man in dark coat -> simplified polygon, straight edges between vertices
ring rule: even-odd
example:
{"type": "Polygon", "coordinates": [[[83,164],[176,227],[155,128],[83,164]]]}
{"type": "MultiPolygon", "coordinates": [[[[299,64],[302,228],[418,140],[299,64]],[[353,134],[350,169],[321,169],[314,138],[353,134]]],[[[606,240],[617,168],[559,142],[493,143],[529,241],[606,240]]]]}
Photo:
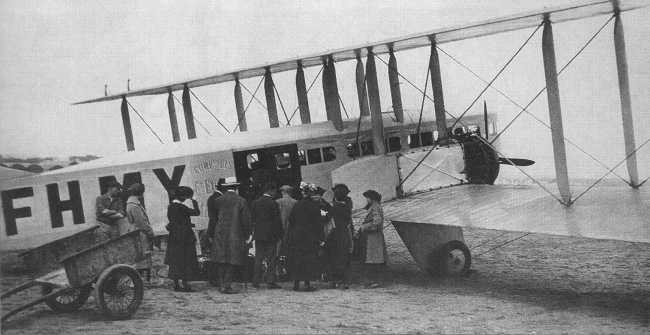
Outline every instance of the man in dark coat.
{"type": "MultiPolygon", "coordinates": [[[[220,178],[214,186],[214,190],[213,194],[209,197],[207,201],[207,205],[209,220],[208,228],[206,234],[208,241],[214,234],[214,233],[218,219],[218,213],[216,207],[216,200],[223,195],[223,189],[222,185],[225,181],[225,178],[220,178]]],[[[208,280],[211,285],[219,287],[217,271],[217,263],[208,260],[207,265],[207,270],[208,280]]],[[[201,241],[201,248],[203,253],[206,254],[209,252],[203,250],[203,238],[201,241]]],[[[211,243],[207,242],[208,246],[209,245],[207,249],[211,249],[211,243]]]]}
{"type": "Polygon", "coordinates": [[[246,255],[246,244],[250,237],[251,231],[251,226],[250,213],[245,199],[237,194],[237,189],[240,184],[233,178],[226,178],[225,182],[223,186],[226,190],[223,195],[215,200],[215,210],[217,214],[217,220],[213,234],[209,237],[212,247],[210,258],[211,261],[218,263],[217,268],[221,293],[228,294],[236,293],[231,286],[232,278],[234,270],[234,266],[240,266],[245,265],[246,255]]]}
{"type": "Polygon", "coordinates": [[[264,274],[262,267],[264,259],[267,259],[266,280],[269,289],[276,289],[281,287],[275,283],[276,254],[277,242],[283,237],[283,231],[279,206],[274,200],[276,192],[274,186],[266,186],[263,194],[251,204],[251,209],[252,219],[254,230],[253,238],[255,241],[255,259],[254,268],[253,287],[258,288],[264,274]]]}

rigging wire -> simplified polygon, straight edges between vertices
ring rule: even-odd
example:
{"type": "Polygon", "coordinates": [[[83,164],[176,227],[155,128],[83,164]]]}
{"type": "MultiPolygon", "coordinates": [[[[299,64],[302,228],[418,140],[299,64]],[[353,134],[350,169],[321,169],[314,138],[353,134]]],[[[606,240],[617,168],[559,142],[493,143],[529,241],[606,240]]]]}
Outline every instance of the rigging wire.
{"type": "MultiPolygon", "coordinates": [[[[579,56],[611,21],[616,16],[611,16],[592,36],[560,70],[558,72],[558,76],[579,56]]],[[[494,143],[512,124],[523,112],[527,111],[527,108],[546,90],[546,86],[540,90],[522,110],[494,137],[490,143],[494,143]]]]}
{"type": "Polygon", "coordinates": [[[532,234],[532,232],[527,232],[529,233],[525,233],[518,237],[507,241],[498,245],[483,252],[474,256],[475,257],[479,257],[487,253],[502,247],[506,245],[516,241],[522,238],[532,234]]]}
{"type": "MultiPolygon", "coordinates": [[[[192,115],[193,118],[201,127],[209,136],[212,136],[208,129],[197,119],[195,115],[192,115]]],[[[182,107],[183,105],[181,101],[172,93],[172,95],[176,102],[182,107]]]]}
{"type": "MultiPolygon", "coordinates": [[[[418,145],[421,145],[421,140],[420,136],[422,119],[424,106],[426,98],[425,94],[423,94],[419,116],[418,124],[416,130],[418,145]]],[[[427,93],[426,92],[428,85],[430,73],[430,69],[427,65],[427,72],[425,80],[425,86],[423,92],[427,93]]]]}
{"type": "MultiPolygon", "coordinates": [[[[535,120],[550,130],[551,126],[533,114],[532,112],[528,111],[528,107],[538,98],[545,89],[545,87],[539,91],[537,95],[525,106],[523,106],[517,102],[501,90],[493,85],[490,87],[522,111],[520,113],[525,112],[535,120]]],[[[484,83],[488,83],[488,81],[483,78],[455,57],[443,49],[437,46],[437,49],[446,55],[456,63],[484,83]]],[[[565,137],[565,140],[574,147],[607,170],[611,168],[610,167],[594,156],[585,150],[569,138],[565,137]]],[[[513,123],[515,119],[519,117],[519,114],[508,124],[506,128],[498,134],[490,142],[491,144],[495,142],[498,137],[513,123]]],[[[630,184],[626,179],[614,171],[613,174],[627,184],[630,184]]],[[[598,30],[598,34],[609,22],[613,17],[612,17],[598,30]]],[[[558,76],[570,63],[565,64],[558,73],[558,76]]],[[[594,39],[592,38],[581,48],[583,49],[594,39]]],[[[578,56],[576,54],[573,59],[578,56]]]]}
{"type": "MultiPolygon", "coordinates": [[[[568,205],[558,197],[540,182],[533,177],[527,173],[521,168],[512,162],[513,161],[504,155],[499,151],[490,143],[481,136],[477,136],[477,138],[501,157],[527,177],[555,199],[563,205],[568,205]]],[[[436,146],[432,146],[425,155],[420,161],[400,183],[397,187],[402,186],[405,181],[410,177],[426,158],[432,153],[436,146]]],[[[433,99],[429,96],[424,91],[414,84],[398,71],[397,74],[417,90],[424,94],[429,100],[433,101],[433,99]]],[[[445,113],[451,117],[457,120],[456,116],[451,113],[447,110],[444,110],[445,113]]],[[[380,56],[375,57],[384,63],[384,64],[388,65],[380,56]]],[[[459,120],[459,123],[463,126],[467,127],[468,126],[459,120]]]]}
{"type": "MultiPolygon", "coordinates": [[[[242,82],[240,82],[241,85],[252,97],[264,110],[268,111],[268,109],[266,105],[259,100],[260,99],[256,97],[257,89],[254,93],[250,91],[246,85],[242,82]]],[[[261,77],[263,82],[264,78],[264,77],[261,77]]]]}
{"type": "Polygon", "coordinates": [[[195,94],[193,90],[188,89],[188,90],[207,112],[212,116],[227,133],[231,133],[230,132],[220,120],[212,113],[199,97],[195,94]]]}
{"type": "MultiPolygon", "coordinates": [[[[239,127],[240,122],[242,121],[245,116],[245,115],[257,93],[264,79],[262,76],[253,94],[251,94],[251,97],[248,102],[241,116],[238,116],[238,121],[235,127],[233,128],[232,132],[235,132],[239,127]]],[[[241,86],[245,87],[243,83],[240,82],[241,86]]],[[[245,89],[249,92],[250,92],[246,87],[245,89]]]]}
{"type": "Polygon", "coordinates": [[[537,32],[544,24],[542,21],[535,29],[524,42],[511,57],[502,67],[492,79],[482,90],[452,125],[451,128],[453,129],[456,125],[466,114],[471,108],[480,98],[485,92],[503,72],[519,54],[534,36],[537,32]]]}
{"type": "Polygon", "coordinates": [[[345,113],[347,119],[351,118],[350,117],[348,113],[344,103],[341,98],[340,93],[339,95],[337,91],[337,95],[340,103],[345,113]]]}
{"type": "MultiPolygon", "coordinates": [[[[645,141],[634,150],[625,156],[626,157],[622,160],[612,168],[606,173],[598,179],[592,184],[588,187],[574,199],[573,198],[572,203],[574,203],[581,197],[599,183],[615,169],[617,168],[623,163],[630,157],[633,155],[650,141],[650,138],[649,138],[645,141]]],[[[642,184],[644,183],[648,179],[644,180],[642,184]]]]}
{"type": "Polygon", "coordinates": [[[275,84],[275,82],[273,82],[273,86],[274,90],[279,102],[284,115],[286,120],[287,120],[287,125],[290,125],[290,121],[288,117],[282,101],[282,100],[275,84]]]}
{"type": "Polygon", "coordinates": [[[138,115],[141,120],[147,127],[151,132],[159,141],[161,144],[165,144],[159,136],[147,122],[143,117],[133,106],[129,101],[125,99],[125,100],[130,108],[138,115]]]}
{"type": "MultiPolygon", "coordinates": [[[[306,91],[308,94],[309,92],[315,83],[318,78],[321,74],[324,68],[324,66],[322,66],[319,70],[315,77],[313,79],[306,91]]],[[[292,120],[299,109],[299,104],[294,110],[289,120],[290,121],[292,120]]]]}

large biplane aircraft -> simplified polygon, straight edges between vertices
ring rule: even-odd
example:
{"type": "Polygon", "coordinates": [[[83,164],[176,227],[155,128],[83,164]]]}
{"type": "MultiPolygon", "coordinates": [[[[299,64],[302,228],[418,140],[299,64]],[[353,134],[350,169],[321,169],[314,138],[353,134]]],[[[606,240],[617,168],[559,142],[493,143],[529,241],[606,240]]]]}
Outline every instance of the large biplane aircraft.
{"type": "MultiPolygon", "coordinates": [[[[252,198],[260,185],[272,180],[279,184],[295,185],[304,180],[326,186],[343,182],[350,186],[355,206],[364,204],[360,193],[372,187],[384,195],[387,219],[391,220],[414,257],[424,269],[451,272],[467,272],[471,257],[462,237],[462,227],[471,227],[650,243],[650,194],[639,179],[636,153],[648,140],[637,146],[635,141],[622,18],[623,12],[647,6],[648,1],[590,0],[567,6],[552,8],[406,36],[144,89],[131,90],[75,103],[80,104],[120,101],[127,152],[58,170],[30,176],[0,180],[2,199],[2,249],[26,249],[87,228],[95,223],[95,200],[109,181],[117,180],[126,185],[141,181],[147,188],[144,200],[156,233],[165,234],[165,209],[169,201],[167,190],[178,185],[188,185],[194,188],[200,203],[204,204],[219,179],[234,176],[243,183],[242,194],[252,198]],[[614,24],[614,39],[626,155],[618,165],[606,168],[607,174],[576,195],[569,181],[552,25],[596,16],[610,17],[606,24],[614,24]],[[556,186],[538,181],[527,173],[524,167],[535,163],[524,158],[509,158],[502,154],[494,141],[516,120],[511,120],[499,131],[494,114],[466,115],[527,43],[541,30],[543,61],[546,85],[530,103],[546,91],[556,175],[556,186]],[[465,111],[455,114],[445,108],[439,56],[440,44],[534,27],[531,35],[492,80],[483,80],[486,86],[465,111]],[[234,102],[240,131],[216,140],[196,138],[191,96],[195,87],[234,83],[234,102]],[[174,143],[135,149],[130,119],[130,99],[140,96],[166,96],[174,143]],[[421,111],[403,110],[399,80],[409,81],[398,71],[396,52],[415,48],[431,48],[427,76],[430,80],[432,96],[421,90],[424,98],[434,102],[434,115],[421,111]],[[280,128],[273,74],[294,70],[300,125],[280,128]],[[355,60],[360,114],[358,119],[343,120],[335,64],[355,60]],[[270,129],[247,131],[246,113],[257,92],[244,105],[241,80],[258,76],[264,91],[270,129]],[[312,122],[304,68],[320,67],[327,122],[312,122]],[[501,165],[516,167],[535,183],[527,186],[493,185],[501,165]],[[392,110],[382,112],[376,65],[377,58],[387,65],[392,110]],[[598,183],[625,162],[629,176],[621,186],[603,186],[598,183]],[[182,91],[182,105],[189,141],[181,141],[173,94],[182,91]],[[388,54],[388,62],[378,56],[388,54]]],[[[198,223],[199,228],[207,224],[207,214],[204,209],[198,223]]],[[[528,112],[528,106],[518,105],[520,115],[528,112]]]]}

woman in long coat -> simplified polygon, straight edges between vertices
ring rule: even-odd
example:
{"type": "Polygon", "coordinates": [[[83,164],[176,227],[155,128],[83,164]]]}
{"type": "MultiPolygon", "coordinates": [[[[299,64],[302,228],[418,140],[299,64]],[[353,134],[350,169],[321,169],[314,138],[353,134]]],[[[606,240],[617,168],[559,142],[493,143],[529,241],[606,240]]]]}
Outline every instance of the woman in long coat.
{"type": "MultiPolygon", "coordinates": [[[[362,194],[368,202],[365,208],[368,212],[359,230],[360,240],[359,238],[362,261],[366,266],[366,273],[367,275],[368,265],[373,264],[386,264],[387,258],[385,239],[383,232],[383,224],[384,218],[381,203],[381,195],[377,192],[373,190],[368,190],[362,194]]],[[[366,286],[375,287],[379,285],[371,281],[366,286]]]]}
{"type": "Polygon", "coordinates": [[[350,191],[345,184],[338,184],[333,187],[334,194],[334,198],[331,205],[328,209],[328,217],[334,221],[334,228],[329,234],[326,241],[326,254],[328,265],[328,274],[331,288],[335,288],[340,284],[344,288],[348,288],[349,280],[350,261],[352,250],[352,208],[353,206],[352,201],[347,195],[350,191]]]}
{"type": "Polygon", "coordinates": [[[316,289],[310,285],[310,281],[320,278],[322,271],[322,267],[319,255],[319,250],[324,243],[323,224],[324,219],[321,215],[321,199],[322,191],[313,185],[307,185],[302,188],[306,196],[296,203],[289,217],[288,238],[289,253],[288,256],[289,274],[294,281],[294,285],[293,289],[296,291],[300,290],[299,282],[304,280],[305,291],[313,291],[316,289]]]}
{"type": "Polygon", "coordinates": [[[174,281],[174,291],[182,291],[191,292],[192,290],[188,281],[198,273],[198,261],[196,251],[196,239],[190,217],[200,215],[197,201],[192,199],[193,209],[186,206],[182,203],[193,196],[193,191],[190,187],[180,186],[172,193],[172,201],[169,205],[167,215],[169,222],[167,226],[169,233],[167,248],[165,258],[165,264],[169,264],[169,272],[168,277],[174,281]],[[179,280],[182,280],[183,286],[179,286],[179,280]]]}

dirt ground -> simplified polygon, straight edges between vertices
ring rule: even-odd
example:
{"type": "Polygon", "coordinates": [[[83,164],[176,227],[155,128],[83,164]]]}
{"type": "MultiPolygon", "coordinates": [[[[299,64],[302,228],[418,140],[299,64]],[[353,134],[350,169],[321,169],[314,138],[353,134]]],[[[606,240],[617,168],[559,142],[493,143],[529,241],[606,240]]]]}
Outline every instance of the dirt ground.
{"type": "MultiPolygon", "coordinates": [[[[224,295],[202,282],[194,283],[195,293],[180,293],[171,291],[169,280],[158,278],[146,290],[143,304],[131,320],[107,322],[97,311],[92,297],[76,314],[57,314],[42,304],[19,314],[2,324],[2,334],[118,334],[297,333],[518,333],[588,333],[645,334],[649,333],[650,305],[650,246],[646,244],[534,235],[529,235],[494,251],[479,256],[483,251],[522,234],[483,230],[465,229],[465,238],[474,256],[471,274],[465,278],[433,278],[419,270],[393,228],[389,227],[386,231],[390,260],[390,265],[369,275],[379,280],[381,288],[365,289],[359,266],[355,265],[354,284],[348,291],[327,289],[325,283],[318,283],[319,290],[311,293],[292,291],[290,283],[283,283],[283,290],[248,289],[237,295],[224,295]]],[[[6,272],[2,276],[2,291],[30,277],[6,272]]],[[[38,291],[31,291],[8,301],[3,301],[3,312],[19,303],[37,295],[38,291]]],[[[156,260],[160,263],[163,251],[156,251],[156,260]]]]}

